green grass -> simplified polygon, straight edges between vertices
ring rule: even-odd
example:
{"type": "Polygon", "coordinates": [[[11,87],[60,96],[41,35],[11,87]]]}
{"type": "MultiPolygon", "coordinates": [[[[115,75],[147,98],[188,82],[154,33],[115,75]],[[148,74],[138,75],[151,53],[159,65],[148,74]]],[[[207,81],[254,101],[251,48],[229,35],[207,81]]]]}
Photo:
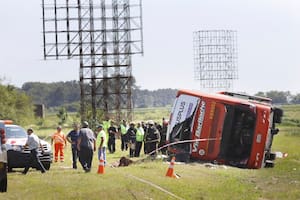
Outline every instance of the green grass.
{"type": "MultiPolygon", "coordinates": [[[[70,145],[66,149],[66,161],[63,163],[54,163],[46,174],[42,174],[38,171],[31,169],[27,175],[20,174],[22,169],[15,169],[18,171],[8,174],[8,192],[0,195],[0,199],[116,199],[228,199],[262,199],[300,199],[300,155],[299,151],[300,137],[300,128],[295,125],[285,125],[280,127],[280,133],[275,137],[273,145],[273,151],[288,152],[288,157],[276,159],[276,163],[274,168],[263,169],[255,170],[235,168],[226,166],[219,166],[212,168],[207,167],[203,164],[199,163],[182,164],[176,163],[174,167],[175,173],[181,175],[179,179],[170,178],[165,176],[169,164],[161,160],[152,161],[147,159],[143,162],[126,167],[120,168],[113,168],[109,166],[120,159],[121,156],[127,156],[129,152],[122,152],[118,149],[121,141],[117,140],[118,147],[116,154],[108,154],[108,164],[105,168],[105,174],[97,174],[98,162],[94,155],[93,166],[91,173],[84,173],[82,169],[75,170],[71,169],[71,158],[70,145]]],[[[300,107],[297,106],[292,109],[288,108],[285,114],[285,118],[293,118],[296,120],[300,119],[299,115],[292,112],[300,107]]],[[[42,135],[51,134],[55,129],[42,129],[38,131],[42,135]]],[[[65,134],[70,129],[65,128],[65,134]]]]}

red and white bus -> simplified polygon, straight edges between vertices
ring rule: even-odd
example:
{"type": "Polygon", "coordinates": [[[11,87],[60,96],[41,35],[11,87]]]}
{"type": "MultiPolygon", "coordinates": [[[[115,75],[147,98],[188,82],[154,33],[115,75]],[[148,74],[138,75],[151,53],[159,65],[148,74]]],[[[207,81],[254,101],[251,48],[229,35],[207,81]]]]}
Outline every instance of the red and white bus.
{"type": "Polygon", "coordinates": [[[168,148],[169,155],[175,155],[178,161],[198,160],[211,162],[245,168],[252,168],[257,169],[263,167],[274,167],[275,153],[271,152],[273,136],[277,134],[279,130],[275,127],[275,123],[281,123],[283,112],[281,109],[274,107],[271,103],[272,99],[228,92],[221,92],[216,94],[212,94],[188,90],[179,90],[176,97],[171,113],[170,118],[167,135],[167,143],[172,144],[168,148]]]}

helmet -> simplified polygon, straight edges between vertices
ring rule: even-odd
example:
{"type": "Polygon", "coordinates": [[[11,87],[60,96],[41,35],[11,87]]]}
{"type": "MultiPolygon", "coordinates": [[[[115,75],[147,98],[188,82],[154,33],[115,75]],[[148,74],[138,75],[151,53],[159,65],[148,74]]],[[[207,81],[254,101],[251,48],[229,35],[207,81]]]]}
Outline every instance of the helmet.
{"type": "Polygon", "coordinates": [[[153,120],[149,120],[148,123],[150,125],[154,125],[154,121],[153,120]]]}
{"type": "Polygon", "coordinates": [[[89,123],[87,121],[83,121],[82,125],[83,123],[83,127],[85,127],[85,128],[89,126],[89,123]]]}

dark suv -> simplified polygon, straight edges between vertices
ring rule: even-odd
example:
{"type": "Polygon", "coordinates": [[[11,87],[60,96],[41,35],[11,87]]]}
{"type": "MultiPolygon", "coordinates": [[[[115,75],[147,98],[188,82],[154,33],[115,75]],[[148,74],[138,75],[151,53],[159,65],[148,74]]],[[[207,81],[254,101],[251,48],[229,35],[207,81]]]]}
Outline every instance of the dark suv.
{"type": "MultiPolygon", "coordinates": [[[[12,171],[13,168],[24,168],[28,159],[29,159],[29,155],[30,151],[26,147],[24,150],[24,146],[27,140],[28,135],[27,134],[25,130],[21,127],[17,125],[11,124],[5,124],[6,144],[7,157],[8,167],[8,171],[12,171]]],[[[43,147],[44,152],[42,153],[41,149],[39,149],[38,155],[41,161],[45,168],[45,169],[49,170],[52,162],[52,156],[51,145],[47,142],[43,140],[40,140],[43,147]]],[[[37,168],[36,163],[32,163],[31,167],[36,168],[37,168]]]]}

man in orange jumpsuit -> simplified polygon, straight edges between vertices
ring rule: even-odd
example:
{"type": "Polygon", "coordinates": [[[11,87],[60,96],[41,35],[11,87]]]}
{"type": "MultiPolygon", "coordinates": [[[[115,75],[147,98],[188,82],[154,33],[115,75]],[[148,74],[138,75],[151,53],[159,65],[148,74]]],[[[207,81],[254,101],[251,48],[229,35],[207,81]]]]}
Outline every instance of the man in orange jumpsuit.
{"type": "Polygon", "coordinates": [[[66,146],[67,142],[66,138],[63,132],[62,131],[62,127],[58,125],[57,130],[52,136],[51,140],[51,144],[55,143],[54,144],[54,161],[57,162],[58,160],[58,155],[59,153],[61,163],[62,162],[64,162],[64,147],[66,146]]]}

